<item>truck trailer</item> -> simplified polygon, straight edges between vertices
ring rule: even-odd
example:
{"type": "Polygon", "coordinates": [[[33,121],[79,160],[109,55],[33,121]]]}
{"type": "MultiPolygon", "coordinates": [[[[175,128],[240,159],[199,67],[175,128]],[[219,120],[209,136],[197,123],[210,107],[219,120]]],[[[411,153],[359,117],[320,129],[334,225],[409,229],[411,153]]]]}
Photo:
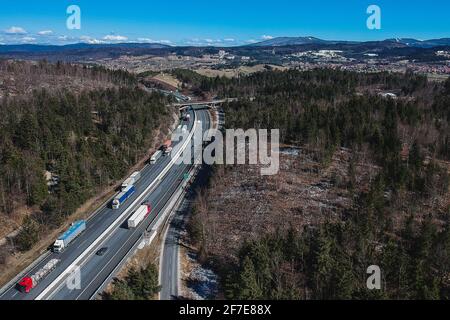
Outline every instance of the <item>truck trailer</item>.
{"type": "Polygon", "coordinates": [[[112,209],[119,209],[122,204],[130,197],[135,193],[136,189],[134,185],[129,185],[131,186],[128,186],[113,199],[112,204],[112,209]]]}
{"type": "Polygon", "coordinates": [[[46,265],[37,271],[34,275],[25,277],[20,281],[17,285],[18,290],[23,293],[29,293],[33,288],[37,286],[38,283],[50,273],[54,270],[60,261],[59,259],[51,259],[46,265]]]}
{"type": "Polygon", "coordinates": [[[144,219],[148,217],[151,211],[151,206],[147,204],[140,206],[133,215],[129,218],[128,223],[128,227],[129,229],[136,228],[144,219]]]}
{"type": "Polygon", "coordinates": [[[128,187],[135,184],[140,178],[141,176],[140,172],[134,172],[131,176],[122,183],[121,187],[122,191],[128,187]]]}
{"type": "Polygon", "coordinates": [[[53,252],[57,253],[61,253],[66,247],[86,229],[86,223],[84,220],[80,220],[73,223],[69,229],[56,240],[53,246],[53,252]]]}

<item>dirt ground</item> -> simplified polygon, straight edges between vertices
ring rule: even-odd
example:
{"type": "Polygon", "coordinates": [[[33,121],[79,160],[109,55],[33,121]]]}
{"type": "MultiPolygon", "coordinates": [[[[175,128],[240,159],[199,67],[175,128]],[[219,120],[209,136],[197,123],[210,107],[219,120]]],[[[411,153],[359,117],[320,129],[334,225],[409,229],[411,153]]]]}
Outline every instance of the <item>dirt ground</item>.
{"type": "MultiPolygon", "coordinates": [[[[304,149],[288,149],[280,151],[280,173],[273,176],[260,176],[260,167],[251,165],[219,166],[210,188],[198,197],[196,204],[197,214],[195,218],[206,233],[205,245],[206,251],[214,256],[235,259],[234,255],[245,239],[250,240],[263,234],[286,230],[292,226],[298,230],[307,225],[316,225],[328,220],[339,220],[344,209],[352,206],[354,193],[347,188],[349,181],[348,175],[351,153],[348,149],[341,148],[335,153],[329,165],[325,166],[315,160],[314,154],[304,149]]],[[[379,167],[371,164],[361,155],[355,166],[357,180],[355,181],[358,191],[367,190],[370,182],[379,171],[379,167]]]]}
{"type": "Polygon", "coordinates": [[[166,73],[161,73],[151,78],[157,81],[165,83],[172,87],[177,88],[181,88],[182,83],[177,79],[171,75],[166,73]]]}

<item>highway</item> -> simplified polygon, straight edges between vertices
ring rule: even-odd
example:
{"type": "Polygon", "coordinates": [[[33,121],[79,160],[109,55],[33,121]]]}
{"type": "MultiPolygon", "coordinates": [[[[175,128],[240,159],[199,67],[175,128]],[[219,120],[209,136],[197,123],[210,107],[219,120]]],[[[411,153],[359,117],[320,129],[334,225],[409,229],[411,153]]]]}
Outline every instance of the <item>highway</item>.
{"type": "MultiPolygon", "coordinates": [[[[196,196],[194,191],[195,189],[195,184],[203,185],[207,182],[202,181],[201,173],[195,180],[195,182],[190,191],[191,192],[186,192],[182,202],[176,211],[167,229],[162,247],[160,267],[160,283],[162,287],[160,294],[160,300],[172,300],[180,298],[179,284],[180,282],[180,240],[181,232],[185,229],[186,218],[192,209],[192,204],[196,196]]],[[[216,113],[218,118],[217,128],[222,128],[225,122],[224,112],[220,110],[216,113]]]]}
{"type": "MultiPolygon", "coordinates": [[[[62,260],[56,269],[39,283],[29,294],[19,292],[14,285],[9,288],[0,296],[0,300],[31,300],[37,298],[63,300],[89,299],[93,296],[126,254],[141,237],[145,230],[151,228],[156,222],[163,207],[182,181],[183,176],[192,166],[183,164],[178,165],[174,164],[160,182],[145,195],[144,192],[170,162],[170,157],[163,157],[155,164],[145,166],[141,172],[141,178],[136,184],[136,193],[117,210],[112,210],[107,202],[88,220],[86,231],[69,245],[69,246],[62,254],[48,253],[43,260],[38,263],[26,274],[32,274],[44,265],[51,259],[56,258],[62,260]],[[106,238],[95,246],[78,265],[81,271],[81,288],[69,289],[64,278],[49,290],[50,284],[54,285],[59,276],[93,245],[97,240],[125,211],[129,211],[120,222],[120,226],[111,230],[106,238]],[[152,209],[150,216],[135,229],[130,230],[126,228],[126,220],[142,202],[150,202],[152,209]],[[94,252],[103,247],[108,247],[108,250],[104,256],[97,256],[94,252]],[[129,207],[135,202],[134,208],[129,207]]],[[[191,119],[188,125],[189,132],[192,129],[196,120],[202,121],[202,130],[208,129],[210,125],[210,118],[207,110],[196,110],[194,115],[194,111],[190,111],[191,119]]]]}

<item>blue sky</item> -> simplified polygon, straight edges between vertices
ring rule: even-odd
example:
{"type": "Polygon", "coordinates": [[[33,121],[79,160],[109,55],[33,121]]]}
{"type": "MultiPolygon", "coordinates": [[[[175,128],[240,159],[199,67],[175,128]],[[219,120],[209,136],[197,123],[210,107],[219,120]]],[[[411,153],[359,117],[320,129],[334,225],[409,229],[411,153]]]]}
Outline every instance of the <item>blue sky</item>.
{"type": "Polygon", "coordinates": [[[411,37],[422,39],[450,37],[450,0],[332,0],[278,0],[274,1],[260,0],[225,0],[221,1],[211,0],[134,0],[120,1],[90,0],[42,0],[36,1],[16,0],[2,2],[0,12],[0,43],[50,43],[61,44],[79,42],[99,43],[104,42],[159,42],[182,45],[235,45],[258,41],[267,38],[279,36],[313,36],[325,39],[346,40],[374,40],[398,37],[411,37]],[[382,30],[369,30],[366,26],[367,15],[366,10],[370,4],[376,4],[381,8],[382,30]],[[69,5],[78,5],[81,10],[81,30],[67,30],[66,25],[67,15],[66,10],[69,5]]]}

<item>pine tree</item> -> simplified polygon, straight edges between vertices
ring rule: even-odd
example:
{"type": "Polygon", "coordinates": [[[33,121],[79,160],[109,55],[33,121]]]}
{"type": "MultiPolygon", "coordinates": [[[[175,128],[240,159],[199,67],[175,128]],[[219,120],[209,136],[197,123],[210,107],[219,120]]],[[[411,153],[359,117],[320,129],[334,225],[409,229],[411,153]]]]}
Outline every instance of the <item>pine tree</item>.
{"type": "Polygon", "coordinates": [[[256,271],[254,265],[252,261],[249,257],[245,257],[242,263],[241,271],[239,277],[238,284],[239,282],[239,292],[237,295],[237,299],[248,300],[255,300],[264,298],[263,293],[257,281],[256,271]]]}
{"type": "Polygon", "coordinates": [[[125,281],[117,281],[115,282],[114,283],[114,288],[110,294],[106,294],[104,295],[104,299],[109,300],[118,300],[127,301],[136,300],[136,298],[132,290],[129,286],[125,281]]]}

